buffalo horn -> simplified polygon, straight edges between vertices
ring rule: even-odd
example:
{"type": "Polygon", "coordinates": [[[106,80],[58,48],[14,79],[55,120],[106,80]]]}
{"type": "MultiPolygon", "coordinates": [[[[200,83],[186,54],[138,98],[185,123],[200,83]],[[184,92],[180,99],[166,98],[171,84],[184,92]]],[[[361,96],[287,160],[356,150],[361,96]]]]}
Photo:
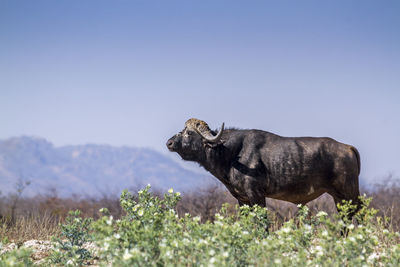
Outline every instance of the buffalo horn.
{"type": "Polygon", "coordinates": [[[194,128],[197,133],[203,138],[207,141],[211,143],[215,143],[219,141],[221,139],[224,129],[224,124],[223,122],[220,130],[216,136],[213,136],[211,133],[211,131],[203,132],[202,132],[196,127],[194,128]]]}

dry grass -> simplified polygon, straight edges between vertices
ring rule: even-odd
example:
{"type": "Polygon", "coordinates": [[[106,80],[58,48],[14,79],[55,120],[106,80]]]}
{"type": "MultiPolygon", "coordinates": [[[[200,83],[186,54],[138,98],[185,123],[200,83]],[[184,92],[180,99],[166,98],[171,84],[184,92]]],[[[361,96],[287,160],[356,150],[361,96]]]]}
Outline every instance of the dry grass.
{"type": "Polygon", "coordinates": [[[61,198],[54,194],[49,195],[41,195],[31,198],[23,198],[19,199],[17,207],[14,213],[14,218],[11,217],[14,198],[13,196],[0,198],[0,242],[13,242],[21,245],[25,241],[33,239],[42,240],[49,240],[53,236],[57,235],[59,231],[59,224],[63,222],[67,216],[69,211],[79,209],[84,217],[91,217],[96,219],[101,216],[99,209],[104,207],[109,209],[110,213],[117,218],[122,215],[122,210],[120,207],[118,198],[105,196],[99,199],[87,198],[76,196],[69,198],[61,198]]]}
{"type": "Polygon", "coordinates": [[[60,218],[56,218],[48,214],[41,215],[37,214],[38,215],[29,216],[25,217],[21,216],[13,223],[5,219],[0,225],[0,236],[3,242],[11,241],[19,245],[28,240],[36,239],[37,240],[49,240],[52,236],[56,236],[59,232],[59,223],[61,222],[60,218]]]}
{"type": "MultiPolygon", "coordinates": [[[[123,212],[119,204],[119,198],[115,196],[103,196],[97,199],[78,196],[63,199],[53,192],[46,195],[39,195],[33,198],[20,198],[17,207],[14,211],[15,221],[10,220],[11,209],[14,200],[13,196],[0,198],[0,242],[9,241],[20,243],[31,239],[48,240],[59,232],[58,224],[63,222],[69,211],[77,209],[82,210],[82,216],[96,219],[100,217],[99,209],[104,207],[108,209],[115,219],[121,217],[123,212]]],[[[230,212],[236,212],[235,206],[237,202],[221,184],[215,184],[208,187],[192,192],[183,193],[183,199],[179,203],[177,207],[179,215],[187,213],[201,217],[202,221],[213,220],[215,212],[219,210],[224,203],[228,203],[230,212]]],[[[374,197],[371,206],[379,210],[378,216],[386,216],[389,220],[389,228],[396,231],[400,230],[400,180],[391,179],[375,186],[374,190],[363,190],[367,195],[374,197]]],[[[277,218],[272,218],[275,223],[272,227],[277,229],[285,221],[293,217],[298,210],[297,206],[283,201],[267,199],[267,206],[277,218]]],[[[337,213],[332,196],[325,194],[308,204],[312,215],[324,209],[329,214],[337,213]]],[[[161,191],[154,190],[155,194],[161,196],[161,191]]],[[[134,192],[138,190],[130,190],[134,192]]]]}

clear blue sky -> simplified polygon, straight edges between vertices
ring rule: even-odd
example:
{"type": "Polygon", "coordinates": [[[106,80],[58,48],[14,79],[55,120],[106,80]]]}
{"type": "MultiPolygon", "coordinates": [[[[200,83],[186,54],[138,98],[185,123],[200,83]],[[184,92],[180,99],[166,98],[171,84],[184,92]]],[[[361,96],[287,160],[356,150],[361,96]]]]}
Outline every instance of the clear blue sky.
{"type": "Polygon", "coordinates": [[[12,1],[2,0],[0,7],[0,139],[22,135],[31,135],[44,137],[58,146],[68,144],[101,143],[150,147],[166,153],[165,143],[168,138],[182,129],[187,118],[195,117],[205,120],[215,129],[223,122],[228,126],[263,129],[286,136],[329,136],[343,142],[355,145],[360,151],[362,159],[362,177],[370,181],[394,172],[397,177],[400,172],[400,1],[132,1],[12,1]]]}

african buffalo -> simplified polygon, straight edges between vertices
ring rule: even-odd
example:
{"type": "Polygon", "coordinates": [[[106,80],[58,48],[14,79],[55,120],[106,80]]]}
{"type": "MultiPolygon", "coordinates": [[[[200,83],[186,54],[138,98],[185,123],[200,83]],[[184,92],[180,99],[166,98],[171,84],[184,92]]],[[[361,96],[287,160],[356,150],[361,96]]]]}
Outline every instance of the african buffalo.
{"type": "Polygon", "coordinates": [[[358,205],[359,187],[358,177],[360,172],[360,157],[356,147],[338,142],[330,138],[304,137],[284,137],[268,132],[260,130],[224,129],[224,123],[218,132],[210,130],[206,122],[192,118],[187,121],[183,130],[168,140],[166,144],[169,150],[178,153],[184,160],[197,162],[222,182],[240,204],[266,206],[265,197],[283,200],[298,204],[305,204],[326,192],[330,194],[337,204],[343,200],[349,200],[358,205]]]}

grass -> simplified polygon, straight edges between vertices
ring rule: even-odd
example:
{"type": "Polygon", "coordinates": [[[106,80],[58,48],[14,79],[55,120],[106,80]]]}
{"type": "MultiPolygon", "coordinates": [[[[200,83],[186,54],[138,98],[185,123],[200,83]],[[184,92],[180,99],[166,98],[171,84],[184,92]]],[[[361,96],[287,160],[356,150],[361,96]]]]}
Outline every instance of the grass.
{"type": "Polygon", "coordinates": [[[13,242],[18,245],[24,243],[25,241],[34,239],[39,240],[49,240],[53,236],[58,235],[60,231],[59,225],[61,222],[61,218],[52,216],[46,213],[40,216],[38,215],[33,215],[26,217],[21,217],[14,223],[4,220],[0,225],[0,235],[1,239],[0,241],[4,243],[13,242]]]}

